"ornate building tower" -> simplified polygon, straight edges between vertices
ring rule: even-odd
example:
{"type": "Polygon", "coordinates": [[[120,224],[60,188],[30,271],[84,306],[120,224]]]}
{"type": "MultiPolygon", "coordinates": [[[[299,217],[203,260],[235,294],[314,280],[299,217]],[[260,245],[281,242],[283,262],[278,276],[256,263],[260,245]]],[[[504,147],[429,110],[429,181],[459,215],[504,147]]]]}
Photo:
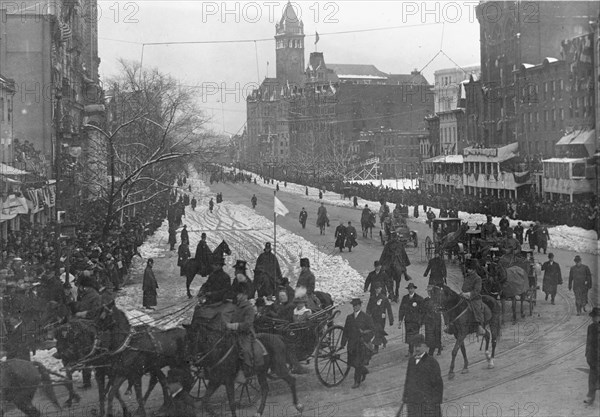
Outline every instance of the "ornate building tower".
{"type": "Polygon", "coordinates": [[[303,24],[295,12],[292,5],[289,1],[284,10],[281,20],[276,26],[276,78],[281,85],[299,86],[303,85],[305,64],[304,53],[304,39],[303,24]]]}

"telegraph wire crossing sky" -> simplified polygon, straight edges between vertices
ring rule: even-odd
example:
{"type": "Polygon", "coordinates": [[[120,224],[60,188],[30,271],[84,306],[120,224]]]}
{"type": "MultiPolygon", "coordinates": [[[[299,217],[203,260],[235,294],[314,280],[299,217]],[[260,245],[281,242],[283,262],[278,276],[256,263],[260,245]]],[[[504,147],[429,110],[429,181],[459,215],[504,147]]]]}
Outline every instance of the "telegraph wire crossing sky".
{"type": "MultiPolygon", "coordinates": [[[[143,53],[143,65],[145,69],[156,67],[180,80],[185,85],[199,87],[199,103],[211,121],[207,126],[217,132],[224,130],[232,135],[239,131],[246,121],[245,106],[246,95],[266,77],[275,75],[275,25],[279,20],[287,2],[203,2],[177,0],[168,2],[164,1],[125,2],[99,1],[99,48],[102,59],[100,73],[104,82],[119,71],[118,58],[140,62],[143,53]]],[[[304,25],[306,59],[315,49],[324,53],[325,63],[370,64],[387,73],[406,73],[422,69],[427,80],[432,84],[434,70],[458,66],[465,67],[479,63],[479,26],[473,12],[477,2],[450,2],[339,1],[335,2],[291,2],[304,25]],[[316,32],[319,36],[318,44],[314,44],[316,32]]]]}

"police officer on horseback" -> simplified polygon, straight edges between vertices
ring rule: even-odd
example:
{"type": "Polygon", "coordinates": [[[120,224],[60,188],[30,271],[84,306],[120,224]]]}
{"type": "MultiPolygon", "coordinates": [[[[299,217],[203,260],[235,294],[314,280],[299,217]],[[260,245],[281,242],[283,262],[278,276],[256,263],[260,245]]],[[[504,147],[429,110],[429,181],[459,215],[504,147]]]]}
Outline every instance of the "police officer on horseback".
{"type": "Polygon", "coordinates": [[[466,259],[465,266],[466,272],[460,295],[468,301],[473,312],[475,320],[478,326],[477,335],[485,335],[484,322],[483,304],[481,296],[482,280],[476,271],[476,262],[472,259],[466,259]]]}

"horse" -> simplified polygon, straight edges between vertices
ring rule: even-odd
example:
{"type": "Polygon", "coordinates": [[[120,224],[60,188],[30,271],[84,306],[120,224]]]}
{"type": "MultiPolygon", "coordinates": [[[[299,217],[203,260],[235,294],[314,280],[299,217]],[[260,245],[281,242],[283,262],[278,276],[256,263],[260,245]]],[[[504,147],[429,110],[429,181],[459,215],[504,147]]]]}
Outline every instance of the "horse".
{"type": "MultiPolygon", "coordinates": [[[[517,264],[513,265],[508,265],[504,262],[492,262],[488,280],[482,287],[485,293],[491,296],[499,298],[501,302],[502,314],[502,324],[504,324],[505,301],[510,299],[512,306],[513,325],[517,323],[516,305],[518,296],[520,299],[520,306],[521,318],[525,318],[524,308],[523,305],[529,294],[529,279],[527,270],[517,264]]],[[[530,316],[533,312],[530,308],[530,316]]]]}
{"type": "MultiPolygon", "coordinates": [[[[40,362],[32,362],[20,359],[9,359],[4,362],[0,362],[0,391],[2,394],[2,401],[11,402],[28,417],[38,417],[42,415],[40,412],[32,403],[33,398],[39,386],[42,385],[42,391],[45,395],[57,409],[61,410],[53,388],[53,383],[50,377],[50,372],[40,362]]],[[[4,410],[0,410],[0,414],[4,414],[4,410]]]]}
{"type": "Polygon", "coordinates": [[[447,252],[449,253],[449,257],[450,259],[453,253],[457,254],[463,249],[459,246],[469,228],[468,222],[462,222],[459,228],[455,231],[449,233],[442,238],[440,240],[436,248],[436,251],[442,254],[442,259],[444,253],[447,252]]]}
{"type": "MultiPolygon", "coordinates": [[[[189,352],[195,365],[204,369],[208,384],[202,403],[209,415],[215,415],[209,407],[209,401],[213,394],[221,385],[225,385],[232,417],[236,417],[236,408],[234,394],[234,382],[241,365],[240,360],[240,352],[235,338],[235,334],[226,330],[225,322],[221,313],[216,312],[206,315],[202,307],[196,311],[191,325],[184,325],[187,331],[187,336],[189,352]],[[204,315],[201,320],[196,320],[196,312],[200,316],[204,315]]],[[[276,334],[258,333],[257,338],[265,348],[267,352],[264,356],[264,365],[253,369],[257,377],[261,393],[261,401],[256,413],[257,416],[262,416],[264,411],[269,389],[267,378],[270,370],[287,383],[292,394],[294,405],[297,411],[302,412],[304,408],[302,404],[298,403],[295,378],[289,373],[287,366],[287,350],[283,339],[276,334]]],[[[222,306],[228,308],[228,304],[222,306]]]]}
{"type": "Polygon", "coordinates": [[[411,264],[404,248],[404,244],[395,238],[395,234],[391,234],[390,240],[385,245],[379,260],[381,261],[382,267],[395,282],[395,289],[394,294],[389,296],[395,301],[398,301],[399,297],[399,287],[403,274],[407,281],[411,279],[407,273],[407,267],[411,264]]]}
{"type": "MultiPolygon", "coordinates": [[[[460,348],[464,362],[462,373],[464,374],[468,373],[468,361],[464,341],[468,335],[477,331],[477,324],[475,321],[473,312],[468,301],[455,292],[447,286],[440,287],[434,286],[432,292],[432,298],[443,314],[444,320],[447,326],[446,332],[453,335],[456,340],[452,353],[452,358],[449,373],[449,379],[454,379],[455,358],[460,348]]],[[[481,297],[484,305],[484,314],[485,320],[484,327],[489,324],[490,330],[486,329],[485,340],[485,353],[488,364],[488,369],[493,369],[494,365],[493,361],[498,337],[500,333],[500,320],[497,303],[493,298],[485,295],[481,297]],[[489,349],[490,337],[491,335],[492,349],[490,354],[489,349]]]]}
{"type": "Polygon", "coordinates": [[[370,238],[372,238],[372,231],[375,226],[376,218],[375,213],[369,210],[368,212],[363,211],[362,215],[361,216],[361,228],[362,226],[363,237],[366,238],[368,233],[370,234],[370,238]]]}
{"type": "MultiPolygon", "coordinates": [[[[189,258],[183,266],[183,272],[186,278],[186,287],[188,299],[193,297],[190,291],[190,286],[194,279],[197,274],[199,274],[203,277],[208,276],[210,272],[210,265],[203,264],[194,258],[189,258]]],[[[232,251],[224,239],[217,247],[210,255],[207,259],[211,259],[214,255],[215,256],[231,255],[232,251]]]]}

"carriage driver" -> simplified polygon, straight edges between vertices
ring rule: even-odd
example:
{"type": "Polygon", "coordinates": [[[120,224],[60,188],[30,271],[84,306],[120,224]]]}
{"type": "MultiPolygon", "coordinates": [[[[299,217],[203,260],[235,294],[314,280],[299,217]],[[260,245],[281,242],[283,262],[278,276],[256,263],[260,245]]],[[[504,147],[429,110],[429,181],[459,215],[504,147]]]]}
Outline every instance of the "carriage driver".
{"type": "Polygon", "coordinates": [[[476,323],[477,321],[478,327],[477,334],[482,336],[485,335],[484,322],[483,304],[481,296],[482,283],[482,279],[476,272],[476,262],[472,259],[467,259],[465,262],[466,273],[460,295],[466,299],[469,303],[473,312],[476,323]]]}
{"type": "Polygon", "coordinates": [[[238,373],[237,382],[244,383],[246,378],[252,374],[252,370],[263,365],[263,360],[261,355],[254,355],[253,348],[256,338],[254,327],[255,312],[253,306],[248,300],[248,290],[246,282],[240,282],[236,287],[237,292],[236,297],[236,308],[232,318],[231,323],[226,323],[226,329],[236,332],[236,340],[240,353],[241,359],[243,360],[242,371],[238,373]]]}

